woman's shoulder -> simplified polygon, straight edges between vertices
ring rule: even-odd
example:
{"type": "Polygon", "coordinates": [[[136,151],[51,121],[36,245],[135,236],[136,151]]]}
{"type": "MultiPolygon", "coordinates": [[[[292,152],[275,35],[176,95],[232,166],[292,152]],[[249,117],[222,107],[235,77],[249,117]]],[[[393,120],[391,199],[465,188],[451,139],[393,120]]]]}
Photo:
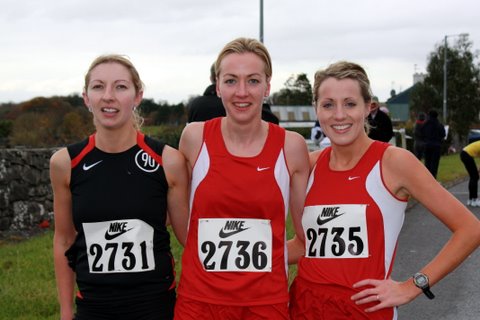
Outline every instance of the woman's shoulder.
{"type": "Polygon", "coordinates": [[[66,146],[55,151],[52,155],[50,159],[50,162],[59,163],[70,161],[70,157],[66,146]]]}
{"type": "Polygon", "coordinates": [[[71,171],[71,159],[67,149],[65,147],[58,150],[51,156],[50,161],[50,173],[53,174],[55,173],[60,174],[65,174],[71,171]]]}
{"type": "Polygon", "coordinates": [[[392,145],[388,145],[385,150],[385,152],[382,160],[384,161],[386,160],[397,161],[400,160],[395,158],[398,157],[401,159],[409,158],[416,159],[416,158],[413,153],[406,149],[392,145]]]}
{"type": "Polygon", "coordinates": [[[410,172],[416,169],[420,162],[413,153],[408,150],[399,147],[393,146],[388,146],[386,149],[382,158],[382,167],[392,173],[400,175],[404,175],[407,171],[410,172]]]}
{"type": "Polygon", "coordinates": [[[285,130],[285,149],[303,153],[305,151],[307,154],[308,150],[307,145],[305,139],[298,133],[293,131],[285,130]]]}

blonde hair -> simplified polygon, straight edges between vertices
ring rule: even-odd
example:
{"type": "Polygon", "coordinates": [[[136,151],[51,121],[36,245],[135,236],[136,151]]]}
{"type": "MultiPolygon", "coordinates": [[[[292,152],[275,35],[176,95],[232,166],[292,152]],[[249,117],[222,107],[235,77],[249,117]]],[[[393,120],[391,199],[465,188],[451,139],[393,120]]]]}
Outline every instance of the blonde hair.
{"type": "MultiPolygon", "coordinates": [[[[117,63],[124,66],[130,73],[135,90],[135,93],[138,94],[144,90],[144,85],[137,70],[131,61],[125,56],[117,54],[108,54],[99,56],[92,62],[85,76],[84,91],[86,94],[88,91],[88,84],[90,80],[92,70],[99,65],[107,63],[117,63]]],[[[136,107],[132,110],[134,127],[139,131],[144,121],[143,117],[141,117],[136,107]]]]}
{"type": "Polygon", "coordinates": [[[315,106],[318,99],[318,90],[320,86],[326,79],[330,78],[334,78],[339,80],[344,79],[349,79],[356,80],[359,84],[362,96],[365,102],[366,103],[370,103],[372,99],[372,94],[369,79],[365,70],[359,65],[355,63],[346,61],[339,61],[328,66],[326,69],[317,71],[314,76],[313,97],[313,102],[315,106]]]}
{"type": "Polygon", "coordinates": [[[244,53],[252,53],[256,55],[264,62],[265,66],[264,72],[265,72],[267,79],[271,79],[272,75],[272,65],[271,58],[267,49],[262,43],[255,39],[242,37],[233,40],[225,45],[219,54],[215,63],[215,69],[216,77],[218,77],[220,73],[220,65],[223,59],[226,56],[233,53],[241,54],[244,53]]]}

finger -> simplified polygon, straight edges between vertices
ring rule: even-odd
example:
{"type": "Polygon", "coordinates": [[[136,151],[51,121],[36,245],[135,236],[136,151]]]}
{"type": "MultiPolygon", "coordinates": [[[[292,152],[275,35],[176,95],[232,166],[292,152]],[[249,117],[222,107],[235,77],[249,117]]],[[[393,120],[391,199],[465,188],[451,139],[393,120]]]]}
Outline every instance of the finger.
{"type": "Polygon", "coordinates": [[[376,288],[370,288],[361,291],[355,294],[351,297],[352,300],[356,300],[360,299],[374,295],[376,295],[378,291],[376,288]]]}
{"type": "Polygon", "coordinates": [[[364,311],[368,313],[377,311],[385,307],[381,306],[381,304],[378,304],[376,305],[373,307],[372,307],[365,309],[366,310],[364,311]]]}
{"type": "Polygon", "coordinates": [[[367,286],[368,285],[373,286],[377,286],[380,282],[380,280],[372,279],[364,279],[354,284],[353,287],[356,288],[363,286],[367,286]]]}
{"type": "Polygon", "coordinates": [[[381,303],[380,298],[380,296],[378,295],[370,295],[362,299],[355,301],[355,304],[359,305],[368,303],[377,302],[381,303]]]}

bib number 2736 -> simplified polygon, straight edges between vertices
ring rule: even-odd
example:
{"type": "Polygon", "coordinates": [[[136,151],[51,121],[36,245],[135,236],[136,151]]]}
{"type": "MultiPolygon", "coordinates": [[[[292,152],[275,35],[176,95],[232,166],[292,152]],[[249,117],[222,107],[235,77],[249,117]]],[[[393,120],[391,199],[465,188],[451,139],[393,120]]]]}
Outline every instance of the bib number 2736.
{"type": "Polygon", "coordinates": [[[271,271],[272,232],[269,220],[259,219],[200,219],[198,233],[198,255],[206,271],[236,271],[267,272],[271,271]]]}

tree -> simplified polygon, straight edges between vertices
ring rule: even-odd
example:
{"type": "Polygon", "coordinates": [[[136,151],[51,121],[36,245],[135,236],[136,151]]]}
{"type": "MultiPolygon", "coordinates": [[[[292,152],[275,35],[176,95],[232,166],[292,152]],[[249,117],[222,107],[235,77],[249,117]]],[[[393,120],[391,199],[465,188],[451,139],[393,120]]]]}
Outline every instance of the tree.
{"type": "Polygon", "coordinates": [[[293,75],[289,77],[285,83],[285,88],[283,88],[279,91],[272,94],[272,101],[274,105],[311,105],[312,101],[312,87],[308,78],[305,73],[299,73],[296,77],[293,75]]]}
{"type": "MultiPolygon", "coordinates": [[[[473,44],[468,38],[468,36],[463,36],[458,38],[454,46],[447,46],[447,102],[448,110],[447,119],[443,119],[444,123],[450,125],[450,130],[458,135],[461,141],[464,141],[472,124],[478,123],[478,116],[480,109],[480,72],[479,65],[476,61],[478,57],[478,52],[472,53],[471,49],[473,44]]],[[[414,87],[411,98],[413,102],[411,106],[413,111],[422,111],[426,112],[432,109],[436,110],[439,114],[443,114],[443,89],[445,49],[444,44],[439,44],[435,51],[430,54],[427,69],[427,75],[423,83],[419,83],[414,87]]]]}
{"type": "Polygon", "coordinates": [[[95,131],[92,120],[90,115],[78,110],[67,113],[63,118],[63,120],[59,127],[56,128],[58,143],[63,145],[75,142],[84,139],[95,131]]]}
{"type": "Polygon", "coordinates": [[[1,148],[6,146],[8,141],[8,137],[10,134],[12,130],[13,125],[13,121],[9,120],[1,120],[0,118],[0,148],[1,148]]]}
{"type": "Polygon", "coordinates": [[[14,123],[12,132],[10,136],[10,141],[11,145],[17,146],[19,145],[27,147],[47,147],[53,145],[54,139],[53,128],[55,127],[52,123],[52,118],[51,118],[45,114],[41,114],[32,112],[26,112],[17,118],[14,123]]]}
{"type": "Polygon", "coordinates": [[[12,129],[13,123],[12,121],[8,120],[0,120],[0,138],[7,138],[10,133],[12,129]]]}

